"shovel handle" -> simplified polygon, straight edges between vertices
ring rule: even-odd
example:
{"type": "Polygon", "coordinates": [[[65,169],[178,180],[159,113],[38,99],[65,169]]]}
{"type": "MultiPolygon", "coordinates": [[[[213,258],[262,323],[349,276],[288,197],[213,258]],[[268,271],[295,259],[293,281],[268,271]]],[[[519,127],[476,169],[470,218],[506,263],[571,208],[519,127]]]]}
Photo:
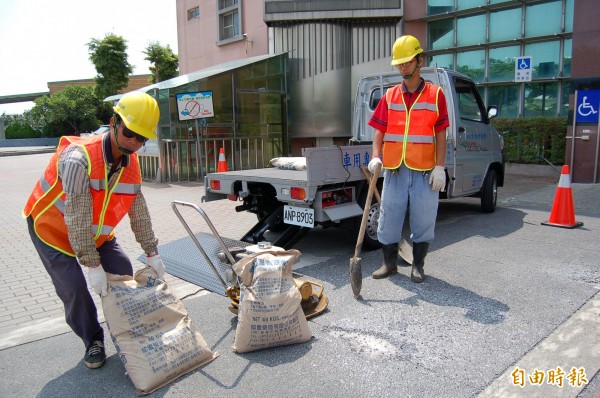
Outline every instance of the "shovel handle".
{"type": "MultiPolygon", "coordinates": [[[[371,178],[371,174],[366,167],[361,167],[361,171],[366,180],[368,180],[371,178]]],[[[379,192],[377,188],[375,188],[373,193],[375,197],[375,198],[380,205],[381,202],[381,197],[379,192]]]]}
{"type": "Polygon", "coordinates": [[[373,192],[375,191],[376,185],[381,170],[381,166],[379,163],[377,166],[376,172],[373,173],[369,181],[369,187],[364,207],[363,214],[359,231],[358,236],[357,242],[354,255],[355,258],[359,256],[364,238],[364,234],[366,229],[366,224],[372,201],[373,192]]]}

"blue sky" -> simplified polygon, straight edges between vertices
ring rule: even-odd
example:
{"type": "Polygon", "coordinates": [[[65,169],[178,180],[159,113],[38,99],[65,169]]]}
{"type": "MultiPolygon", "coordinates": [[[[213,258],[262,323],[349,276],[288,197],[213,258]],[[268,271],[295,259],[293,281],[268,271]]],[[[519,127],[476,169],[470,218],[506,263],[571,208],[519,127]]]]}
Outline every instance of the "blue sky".
{"type": "MultiPolygon", "coordinates": [[[[47,82],[93,78],[97,72],[89,59],[87,43],[93,38],[101,39],[111,32],[127,40],[129,61],[134,67],[134,74],[147,74],[149,65],[143,52],[150,42],[157,41],[163,45],[169,45],[177,55],[176,0],[0,0],[0,46],[2,62],[0,62],[0,96],[48,91],[47,82]]],[[[25,103],[0,105],[0,115],[5,112],[9,114],[20,113],[34,106],[32,102],[25,103]]]]}

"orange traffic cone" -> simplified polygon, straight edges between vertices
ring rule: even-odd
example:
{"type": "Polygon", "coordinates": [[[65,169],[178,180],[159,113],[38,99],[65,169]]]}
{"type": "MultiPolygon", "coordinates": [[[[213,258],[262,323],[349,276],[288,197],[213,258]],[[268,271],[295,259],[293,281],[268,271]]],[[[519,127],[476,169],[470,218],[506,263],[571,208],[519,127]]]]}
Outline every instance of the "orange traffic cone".
{"type": "Polygon", "coordinates": [[[582,226],[583,222],[576,222],[575,217],[574,205],[572,193],[569,169],[569,165],[563,165],[561,175],[556,193],[549,220],[541,223],[545,225],[566,228],[574,228],[582,226]]]}
{"type": "Polygon", "coordinates": [[[218,159],[218,163],[217,172],[227,172],[228,170],[227,162],[225,157],[224,150],[223,148],[220,148],[219,158],[218,159]]]}

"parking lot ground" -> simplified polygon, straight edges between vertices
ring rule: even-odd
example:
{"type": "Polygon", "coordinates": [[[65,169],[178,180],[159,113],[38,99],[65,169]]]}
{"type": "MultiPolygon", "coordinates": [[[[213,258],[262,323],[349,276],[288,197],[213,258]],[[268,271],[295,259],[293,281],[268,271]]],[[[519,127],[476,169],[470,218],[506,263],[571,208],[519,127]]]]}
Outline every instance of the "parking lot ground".
{"type": "MultiPolygon", "coordinates": [[[[417,286],[409,280],[410,267],[400,267],[399,274],[384,280],[374,280],[368,275],[381,264],[381,251],[362,252],[364,278],[361,299],[354,300],[349,284],[348,265],[355,245],[352,235],[336,229],[316,229],[298,244],[302,260],[297,271],[323,284],[331,303],[325,313],[309,321],[313,339],[307,343],[237,355],[230,349],[235,337],[236,319],[227,309],[229,300],[169,275],[167,283],[182,298],[190,316],[219,358],[153,393],[152,397],[210,396],[227,397],[302,395],[337,397],[368,397],[395,396],[418,397],[529,396],[597,398],[599,392],[600,345],[597,322],[599,318],[598,293],[600,282],[598,238],[600,227],[600,184],[573,184],[576,216],[585,225],[573,230],[540,225],[549,215],[559,177],[518,176],[507,177],[506,186],[499,190],[498,210],[490,214],[481,214],[477,197],[441,202],[434,241],[426,261],[427,282],[417,286]],[[565,371],[563,388],[550,384],[535,385],[525,379],[523,388],[515,384],[511,374],[520,368],[527,377],[540,370],[547,376],[558,367],[565,371]],[[588,383],[572,387],[566,377],[572,369],[584,369],[588,383]]],[[[6,201],[0,212],[0,220],[6,231],[1,242],[0,279],[0,379],[0,397],[125,396],[136,395],[112,344],[108,344],[109,359],[101,370],[90,371],[81,364],[83,352],[79,339],[65,326],[61,306],[31,244],[19,210],[50,154],[35,154],[0,158],[6,201]]],[[[197,183],[156,184],[144,183],[144,191],[161,245],[187,236],[170,206],[174,199],[200,204],[203,187],[197,183]]],[[[235,212],[229,200],[201,204],[222,236],[237,240],[255,223],[254,215],[235,212]]],[[[141,254],[125,220],[117,231],[118,240],[132,259],[141,254]]],[[[192,229],[207,232],[205,224],[190,217],[192,229]]]]}

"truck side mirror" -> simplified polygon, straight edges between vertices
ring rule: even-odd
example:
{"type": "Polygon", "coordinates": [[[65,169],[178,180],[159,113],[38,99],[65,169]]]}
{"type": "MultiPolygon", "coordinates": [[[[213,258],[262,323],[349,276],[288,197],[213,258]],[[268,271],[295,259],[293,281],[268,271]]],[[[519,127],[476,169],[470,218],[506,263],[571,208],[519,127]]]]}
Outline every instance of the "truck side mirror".
{"type": "Polygon", "coordinates": [[[490,105],[489,107],[488,105],[487,113],[488,119],[492,119],[496,117],[498,114],[498,110],[496,105],[490,105]]]}

